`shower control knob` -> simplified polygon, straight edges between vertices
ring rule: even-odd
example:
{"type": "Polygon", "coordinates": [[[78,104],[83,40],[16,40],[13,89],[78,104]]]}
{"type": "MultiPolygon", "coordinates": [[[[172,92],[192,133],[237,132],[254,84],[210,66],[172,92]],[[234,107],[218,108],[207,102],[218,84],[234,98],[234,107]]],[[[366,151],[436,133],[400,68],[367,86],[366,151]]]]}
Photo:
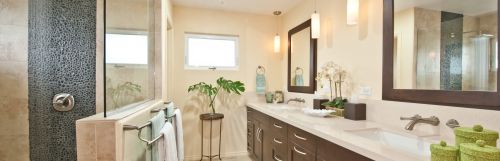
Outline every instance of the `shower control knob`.
{"type": "Polygon", "coordinates": [[[73,95],[65,93],[61,93],[56,95],[55,95],[52,101],[54,109],[58,111],[64,112],[72,110],[74,106],[74,99],[73,95]]]}

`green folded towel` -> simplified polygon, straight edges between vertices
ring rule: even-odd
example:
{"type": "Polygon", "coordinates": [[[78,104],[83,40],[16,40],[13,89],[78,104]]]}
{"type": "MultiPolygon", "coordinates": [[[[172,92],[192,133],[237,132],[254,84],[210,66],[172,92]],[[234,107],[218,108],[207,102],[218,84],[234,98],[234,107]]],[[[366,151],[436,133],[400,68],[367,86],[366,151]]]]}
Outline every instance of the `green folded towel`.
{"type": "Polygon", "coordinates": [[[463,143],[474,143],[478,140],[484,140],[486,144],[487,145],[491,146],[496,147],[499,136],[498,132],[490,130],[485,129],[480,125],[476,125],[472,128],[468,127],[458,127],[454,129],[454,132],[456,136],[456,145],[458,146],[463,143]]]}
{"type": "Polygon", "coordinates": [[[430,148],[431,152],[431,161],[457,161],[458,159],[458,148],[453,146],[447,146],[446,142],[442,141],[441,140],[440,144],[432,144],[430,148]]]}
{"type": "Polygon", "coordinates": [[[464,143],[460,144],[460,161],[500,161],[500,150],[492,146],[488,146],[485,141],[481,140],[477,140],[476,143],[464,143]]]}

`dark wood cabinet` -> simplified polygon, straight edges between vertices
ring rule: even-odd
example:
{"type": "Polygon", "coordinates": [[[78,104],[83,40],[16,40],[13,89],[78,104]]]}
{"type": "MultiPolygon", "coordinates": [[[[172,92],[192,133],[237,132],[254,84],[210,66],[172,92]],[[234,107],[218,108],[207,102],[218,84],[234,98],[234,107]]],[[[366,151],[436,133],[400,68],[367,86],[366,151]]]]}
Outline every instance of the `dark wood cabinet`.
{"type": "Polygon", "coordinates": [[[247,149],[253,161],[372,161],[372,160],[340,146],[300,129],[273,118],[251,108],[247,108],[247,149]]]}

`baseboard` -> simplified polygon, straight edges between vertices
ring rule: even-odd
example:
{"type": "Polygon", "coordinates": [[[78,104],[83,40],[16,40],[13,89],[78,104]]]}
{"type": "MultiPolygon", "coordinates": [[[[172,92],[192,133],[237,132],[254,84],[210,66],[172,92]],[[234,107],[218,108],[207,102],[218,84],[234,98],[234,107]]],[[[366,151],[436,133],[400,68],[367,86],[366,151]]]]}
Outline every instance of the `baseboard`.
{"type": "MultiPolygon", "coordinates": [[[[247,151],[242,151],[240,152],[230,152],[221,154],[222,158],[227,157],[232,157],[247,156],[249,155],[247,151]]],[[[193,155],[191,156],[185,156],[185,157],[184,161],[199,161],[200,159],[200,155],[193,155]]]]}

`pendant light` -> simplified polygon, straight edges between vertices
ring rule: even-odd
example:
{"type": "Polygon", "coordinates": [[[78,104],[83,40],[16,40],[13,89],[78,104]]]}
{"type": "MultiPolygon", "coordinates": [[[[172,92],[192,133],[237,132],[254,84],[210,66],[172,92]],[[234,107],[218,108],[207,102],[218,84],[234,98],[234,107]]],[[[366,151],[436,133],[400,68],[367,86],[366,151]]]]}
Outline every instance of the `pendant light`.
{"type": "Polygon", "coordinates": [[[359,13],[359,0],[347,0],[347,25],[356,25],[358,23],[359,13]]]}
{"type": "Polygon", "coordinates": [[[316,9],[316,0],[314,2],[314,12],[311,16],[311,37],[314,39],[318,39],[320,36],[320,16],[316,9]]]}
{"type": "Polygon", "coordinates": [[[281,47],[280,43],[281,39],[280,41],[279,28],[279,14],[280,16],[282,12],[280,11],[274,11],[273,14],[276,15],[277,19],[277,29],[276,34],[274,38],[274,52],[276,53],[280,53],[280,49],[281,47]]]}

